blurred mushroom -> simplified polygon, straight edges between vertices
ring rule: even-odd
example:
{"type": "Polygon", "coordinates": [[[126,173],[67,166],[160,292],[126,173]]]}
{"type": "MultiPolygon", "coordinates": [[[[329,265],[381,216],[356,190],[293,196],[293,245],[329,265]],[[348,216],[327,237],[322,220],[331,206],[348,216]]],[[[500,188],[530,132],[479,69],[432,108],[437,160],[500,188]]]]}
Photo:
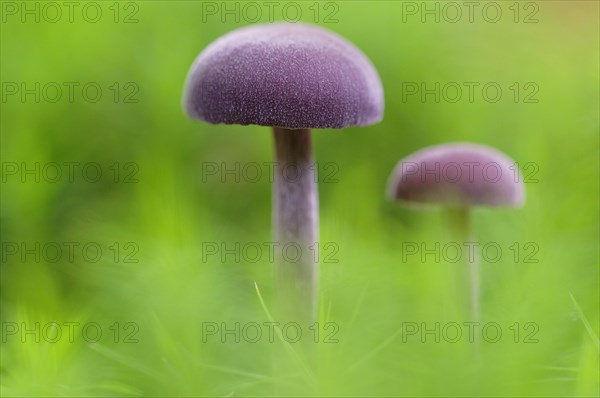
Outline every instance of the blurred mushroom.
{"type": "Polygon", "coordinates": [[[383,112],[383,89],[378,75],[372,64],[360,50],[337,34],[318,27],[297,23],[275,23],[241,28],[229,33],[212,43],[198,56],[190,70],[185,84],[184,107],[190,117],[212,123],[271,126],[274,130],[276,160],[273,196],[273,220],[274,238],[283,246],[290,243],[299,245],[301,258],[297,261],[280,258],[277,268],[279,289],[294,297],[291,310],[302,313],[311,319],[315,316],[318,273],[314,250],[308,248],[318,242],[318,219],[317,168],[314,163],[311,145],[311,129],[370,125],[381,121],[383,112]]]}
{"type": "MultiPolygon", "coordinates": [[[[524,204],[524,189],[520,173],[515,167],[515,162],[499,151],[487,146],[469,143],[451,143],[425,148],[405,158],[398,163],[388,181],[388,197],[410,207],[444,206],[452,219],[452,224],[461,243],[471,241],[470,212],[472,207],[518,207],[524,204]]],[[[470,282],[470,304],[473,321],[478,321],[480,310],[479,262],[475,257],[468,256],[470,282]]]]}

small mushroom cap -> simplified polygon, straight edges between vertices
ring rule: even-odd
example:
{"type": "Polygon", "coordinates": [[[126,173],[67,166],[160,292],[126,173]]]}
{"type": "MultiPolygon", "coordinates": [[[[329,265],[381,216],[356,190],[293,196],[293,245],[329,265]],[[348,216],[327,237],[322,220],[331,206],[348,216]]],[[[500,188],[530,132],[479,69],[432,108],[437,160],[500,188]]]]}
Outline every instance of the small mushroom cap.
{"type": "Polygon", "coordinates": [[[398,163],[388,181],[388,195],[391,199],[414,205],[434,204],[452,207],[481,206],[501,206],[518,207],[524,204],[524,189],[521,175],[514,161],[499,151],[487,146],[468,143],[452,143],[424,148],[405,158],[398,163]]]}
{"type": "Polygon", "coordinates": [[[246,27],[230,32],[208,46],[197,58],[188,73],[183,101],[184,109],[190,117],[213,123],[273,126],[292,129],[307,128],[337,128],[374,124],[382,119],[384,105],[382,84],[376,71],[366,56],[352,44],[338,35],[322,28],[305,24],[284,22],[246,27]]]}

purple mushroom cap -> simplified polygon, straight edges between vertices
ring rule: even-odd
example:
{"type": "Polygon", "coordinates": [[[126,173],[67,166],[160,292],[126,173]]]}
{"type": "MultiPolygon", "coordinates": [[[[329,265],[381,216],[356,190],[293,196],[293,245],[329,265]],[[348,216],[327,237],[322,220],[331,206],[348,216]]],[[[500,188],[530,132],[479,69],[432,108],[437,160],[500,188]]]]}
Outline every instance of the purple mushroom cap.
{"type": "Polygon", "coordinates": [[[384,105],[382,84],[376,70],[366,56],[351,43],[334,33],[319,27],[298,23],[274,23],[240,28],[225,35],[211,44],[197,57],[188,74],[184,96],[184,108],[190,117],[213,123],[273,126],[291,129],[310,128],[337,128],[374,124],[382,119],[384,105]]]}
{"type": "Polygon", "coordinates": [[[436,204],[451,207],[484,206],[502,206],[517,207],[523,205],[525,199],[522,178],[514,161],[499,151],[487,146],[468,143],[453,143],[429,147],[416,152],[400,161],[395,168],[388,182],[388,196],[392,199],[411,204],[436,204]]]}

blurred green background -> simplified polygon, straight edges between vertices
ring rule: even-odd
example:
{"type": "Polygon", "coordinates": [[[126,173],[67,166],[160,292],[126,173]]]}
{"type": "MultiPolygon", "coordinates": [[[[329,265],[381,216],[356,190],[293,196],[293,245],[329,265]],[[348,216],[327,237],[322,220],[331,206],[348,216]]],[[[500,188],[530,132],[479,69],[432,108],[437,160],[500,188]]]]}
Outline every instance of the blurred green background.
{"type": "MultiPolygon", "coordinates": [[[[458,23],[444,3],[379,1],[275,2],[273,20],[292,19],[299,8],[302,21],[319,24],[346,37],[364,51],[379,71],[385,90],[386,112],[380,125],[336,131],[314,131],[314,151],[320,165],[321,241],[337,249],[332,262],[321,263],[321,323],[338,325],[334,343],[323,342],[324,329],[317,347],[317,363],[293,378],[276,375],[272,355],[294,355],[264,337],[256,343],[203,335],[203,324],[268,322],[255,288],[255,281],[268,307],[272,293],[272,264],[264,255],[256,262],[206,255],[205,243],[244,244],[270,242],[271,185],[266,173],[257,181],[205,175],[202,170],[210,161],[230,168],[273,161],[271,130],[256,126],[215,126],[188,120],[181,108],[182,85],[189,67],[201,49],[226,32],[254,21],[254,11],[242,3],[179,1],[97,2],[102,17],[94,24],[96,6],[78,2],[70,22],[67,6],[59,2],[61,19],[43,2],[2,2],[1,38],[1,147],[2,165],[1,220],[1,392],[3,396],[261,396],[270,395],[385,396],[598,396],[599,228],[599,10],[597,1],[500,2],[483,17],[487,2],[477,3],[471,22],[464,6],[458,23]],[[407,322],[428,327],[463,321],[449,293],[446,261],[414,256],[403,259],[402,242],[448,242],[447,226],[441,211],[413,212],[384,200],[387,176],[399,159],[425,146],[451,141],[471,141],[495,146],[522,164],[535,164],[537,182],[526,183],[527,203],[522,209],[476,210],[473,225],[480,242],[497,242],[504,251],[498,262],[482,264],[482,322],[499,324],[503,335],[497,343],[482,342],[479,353],[464,337],[456,343],[422,334],[406,335],[407,322]],[[478,82],[473,101],[468,100],[466,87],[459,102],[405,94],[406,82],[421,84],[478,82]],[[486,101],[480,88],[491,81],[503,88],[498,102],[486,101]],[[532,264],[524,261],[528,241],[539,247],[532,264]],[[433,15],[420,16],[425,7],[440,7],[439,23],[433,15]],[[20,92],[40,82],[40,98],[20,92]],[[71,321],[79,324],[71,340],[65,325],[71,321]],[[79,83],[70,99],[64,82],[79,83]],[[39,7],[39,22],[24,9],[39,7]],[[53,335],[52,321],[62,326],[62,336],[53,335]],[[516,262],[510,247],[516,242],[521,250],[516,262]],[[96,85],[103,89],[97,102],[91,101],[96,85]],[[54,102],[55,85],[62,86],[62,97],[54,102]],[[75,246],[73,259],[65,253],[70,241],[75,246]],[[55,178],[54,164],[62,165],[62,176],[55,178]],[[96,329],[81,333],[82,326],[92,322],[96,329]],[[492,23],[497,7],[503,12],[498,22],[492,23]],[[71,179],[65,162],[75,162],[71,179]],[[86,98],[80,88],[93,82],[86,98]],[[323,180],[334,169],[334,181],[323,180]]],[[[263,23],[269,19],[268,7],[258,1],[263,23]]]]}

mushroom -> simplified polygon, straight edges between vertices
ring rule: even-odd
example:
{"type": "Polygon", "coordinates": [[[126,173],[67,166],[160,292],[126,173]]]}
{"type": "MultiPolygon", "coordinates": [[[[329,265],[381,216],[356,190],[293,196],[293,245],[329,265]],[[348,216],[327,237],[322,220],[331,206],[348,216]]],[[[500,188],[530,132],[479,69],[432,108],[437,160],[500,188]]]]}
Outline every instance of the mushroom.
{"type": "Polygon", "coordinates": [[[274,23],[240,28],[225,35],[208,46],[197,58],[188,73],[183,101],[185,110],[190,117],[212,123],[271,126],[274,131],[276,164],[273,192],[273,235],[280,248],[294,244],[300,255],[279,256],[276,267],[278,290],[287,295],[291,304],[287,310],[305,314],[305,318],[313,319],[316,314],[316,297],[318,281],[318,268],[313,245],[318,241],[318,217],[317,168],[314,163],[311,142],[311,129],[318,128],[338,129],[351,126],[362,126],[377,123],[382,119],[384,103],[380,78],[368,58],[351,43],[334,33],[319,27],[298,23],[274,23]]]}
{"type": "MultiPolygon", "coordinates": [[[[468,143],[450,143],[425,148],[401,160],[396,166],[388,181],[388,197],[392,200],[396,200],[410,207],[444,206],[451,217],[454,232],[463,244],[471,240],[470,214],[473,207],[521,207],[524,203],[524,189],[522,179],[514,161],[496,149],[483,145],[468,143]]],[[[476,258],[468,255],[471,315],[474,321],[479,321],[480,284],[479,279],[479,263],[476,258]]]]}

